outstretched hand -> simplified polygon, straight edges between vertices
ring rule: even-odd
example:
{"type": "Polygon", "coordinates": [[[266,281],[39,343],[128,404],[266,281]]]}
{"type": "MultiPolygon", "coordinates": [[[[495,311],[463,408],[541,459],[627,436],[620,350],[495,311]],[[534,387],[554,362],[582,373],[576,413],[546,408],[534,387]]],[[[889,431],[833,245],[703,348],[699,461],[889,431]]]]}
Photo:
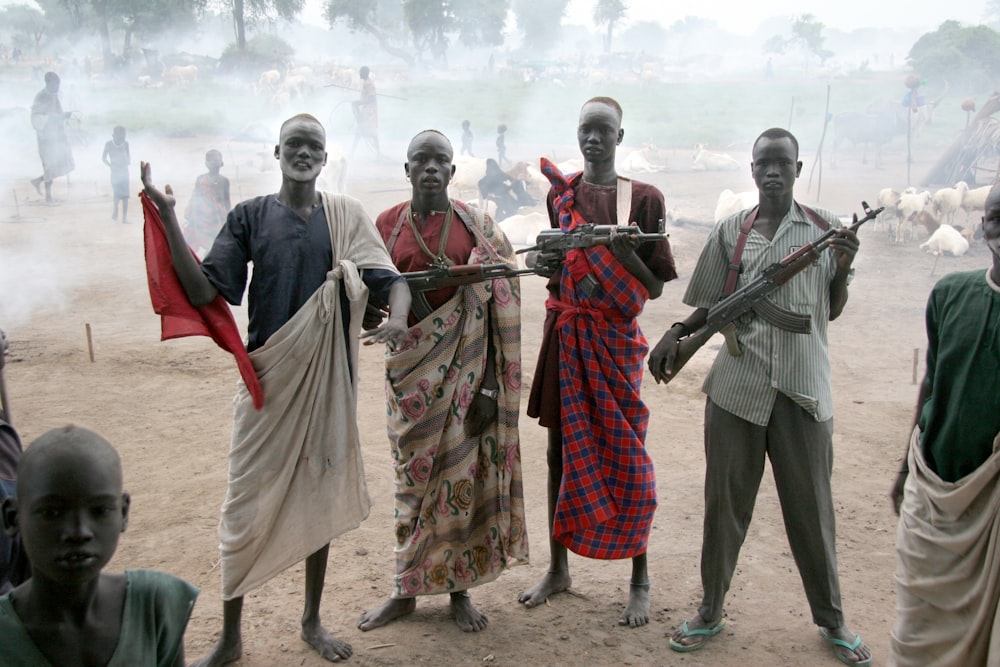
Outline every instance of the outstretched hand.
{"type": "Polygon", "coordinates": [[[384,323],[377,327],[363,332],[358,337],[364,340],[363,345],[371,345],[379,343],[386,343],[389,347],[390,351],[395,351],[407,334],[408,328],[405,318],[401,318],[390,316],[384,323]]]}
{"type": "Polygon", "coordinates": [[[172,209],[176,202],[173,193],[172,187],[168,184],[165,186],[164,191],[160,191],[153,183],[150,163],[141,160],[140,165],[140,177],[146,194],[153,202],[160,209],[168,208],[172,209]]]}

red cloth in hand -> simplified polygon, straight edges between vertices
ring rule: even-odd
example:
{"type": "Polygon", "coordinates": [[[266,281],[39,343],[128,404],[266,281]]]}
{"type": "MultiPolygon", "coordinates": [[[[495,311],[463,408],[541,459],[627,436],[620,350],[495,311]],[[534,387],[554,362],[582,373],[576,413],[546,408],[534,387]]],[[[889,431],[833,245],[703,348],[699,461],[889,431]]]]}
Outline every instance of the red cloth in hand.
{"type": "Polygon", "coordinates": [[[201,307],[191,305],[174,270],[164,226],[156,206],[143,192],[140,196],[143,208],[145,256],[149,290],[154,311],[161,316],[161,340],[197,335],[209,336],[223,349],[234,355],[239,371],[257,410],[263,408],[264,394],[228,304],[220,294],[210,303],[201,307]]]}

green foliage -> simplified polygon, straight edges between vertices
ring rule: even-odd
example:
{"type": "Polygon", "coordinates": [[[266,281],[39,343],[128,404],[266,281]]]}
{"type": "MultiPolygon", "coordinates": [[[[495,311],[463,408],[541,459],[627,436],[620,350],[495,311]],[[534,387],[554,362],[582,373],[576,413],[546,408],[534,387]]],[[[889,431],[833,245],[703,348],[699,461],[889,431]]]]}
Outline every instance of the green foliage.
{"type": "Polygon", "coordinates": [[[770,53],[783,54],[791,47],[796,47],[802,52],[807,60],[810,55],[817,57],[822,65],[833,55],[832,51],[824,48],[825,38],[823,34],[824,24],[820,22],[811,14],[804,14],[792,20],[791,29],[791,36],[787,38],[781,35],[774,35],[764,42],[762,50],[765,55],[770,53]]]}
{"type": "Polygon", "coordinates": [[[1000,33],[985,26],[965,27],[956,21],[945,21],[935,32],[924,34],[911,48],[908,58],[909,64],[920,76],[947,80],[976,89],[985,90],[995,88],[1000,82],[1000,33]]]}
{"type": "Polygon", "coordinates": [[[604,45],[605,53],[610,53],[614,27],[618,23],[625,17],[627,7],[622,0],[598,0],[595,8],[593,17],[595,24],[599,26],[603,25],[606,26],[606,33],[604,37],[604,45]]]}
{"type": "Polygon", "coordinates": [[[537,53],[549,50],[553,44],[553,40],[559,33],[561,22],[569,0],[512,0],[511,8],[515,14],[517,27],[523,33],[523,46],[525,50],[529,50],[537,53]]]}
{"type": "Polygon", "coordinates": [[[661,53],[669,35],[668,30],[661,24],[655,21],[640,21],[627,28],[622,34],[622,39],[629,44],[632,49],[649,53],[661,53]]]}
{"type": "Polygon", "coordinates": [[[453,34],[464,44],[476,46],[500,46],[503,42],[503,29],[510,0],[403,0],[403,12],[406,23],[420,52],[429,51],[434,59],[443,60],[453,34]]]}
{"type": "Polygon", "coordinates": [[[364,32],[374,37],[385,52],[401,59],[408,64],[412,64],[414,59],[411,53],[404,48],[397,47],[397,42],[402,42],[404,20],[401,2],[388,0],[325,0],[324,17],[330,26],[342,22],[353,32],[364,32]]]}
{"type": "Polygon", "coordinates": [[[41,40],[47,31],[48,25],[42,12],[27,5],[22,4],[7,6],[0,14],[0,25],[4,25],[11,34],[12,40],[15,46],[24,47],[30,47],[37,53],[40,47],[41,40]]]}
{"type": "Polygon", "coordinates": [[[227,45],[220,58],[219,65],[223,71],[230,71],[242,69],[253,72],[257,72],[263,69],[282,68],[290,62],[295,50],[289,43],[276,34],[270,33],[259,33],[247,40],[245,52],[241,51],[237,43],[231,43],[227,45]]]}

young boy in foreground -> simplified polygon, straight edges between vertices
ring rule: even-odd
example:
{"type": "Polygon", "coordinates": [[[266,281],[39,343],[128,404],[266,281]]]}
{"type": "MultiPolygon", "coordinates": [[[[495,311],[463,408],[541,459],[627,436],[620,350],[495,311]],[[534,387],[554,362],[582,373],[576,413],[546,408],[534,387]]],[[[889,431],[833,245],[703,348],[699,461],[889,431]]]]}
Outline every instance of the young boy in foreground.
{"type": "Polygon", "coordinates": [[[3,503],[3,524],[9,534],[19,533],[33,566],[33,577],[0,599],[0,642],[4,667],[46,667],[50,665],[105,665],[109,667],[184,666],[183,635],[199,590],[184,581],[167,574],[150,570],[131,570],[121,574],[102,573],[127,525],[130,497],[123,490],[121,464],[117,452],[104,438],[84,428],[68,426],[46,432],[26,449],[20,461],[18,494],[3,503]]]}

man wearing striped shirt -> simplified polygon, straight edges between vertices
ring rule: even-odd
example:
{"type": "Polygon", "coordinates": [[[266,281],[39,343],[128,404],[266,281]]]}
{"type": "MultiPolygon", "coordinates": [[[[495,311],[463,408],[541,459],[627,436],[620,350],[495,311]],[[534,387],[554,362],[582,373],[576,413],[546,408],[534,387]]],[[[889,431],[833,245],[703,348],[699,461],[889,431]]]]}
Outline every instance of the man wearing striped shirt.
{"type": "MultiPolygon", "coordinates": [[[[841,606],[836,559],[834,513],[830,482],[832,462],[832,398],[826,324],[840,315],[848,298],[847,283],[859,244],[855,233],[842,229],[831,241],[832,250],[769,296],[777,306],[811,317],[811,333],[788,332],[751,313],[734,323],[743,353],[736,357],[724,346],[705,380],[706,501],[701,564],[703,599],[697,615],[678,629],[670,640],[670,648],[682,652],[698,650],[725,625],[723,605],[750,521],[766,457],[770,459],[791,549],[799,570],[815,623],[839,660],[850,665],[870,665],[871,650],[846,627],[841,606]]],[[[752,174],[759,193],[759,206],[720,221],[707,239],[683,300],[697,310],[666,332],[650,358],[650,368],[657,379],[669,378],[669,370],[680,338],[705,324],[707,312],[723,292],[730,264],[741,264],[736,289],[757,278],[763,269],[819,236],[824,228],[840,224],[831,213],[808,210],[793,201],[793,185],[801,170],[797,140],[785,129],[773,128],[762,133],[753,146],[752,174]],[[733,257],[742,226],[746,235],[741,258],[733,257]]]]}

